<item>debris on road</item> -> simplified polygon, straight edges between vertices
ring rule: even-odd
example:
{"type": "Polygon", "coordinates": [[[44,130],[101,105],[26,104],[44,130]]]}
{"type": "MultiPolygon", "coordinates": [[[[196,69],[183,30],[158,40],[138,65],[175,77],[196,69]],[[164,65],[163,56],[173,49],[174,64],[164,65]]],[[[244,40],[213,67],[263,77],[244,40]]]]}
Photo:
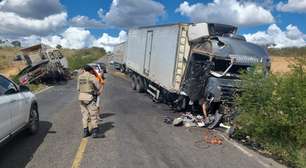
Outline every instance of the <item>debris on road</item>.
{"type": "Polygon", "coordinates": [[[193,115],[189,112],[188,112],[184,114],[183,114],[179,117],[175,118],[173,121],[173,125],[176,126],[181,126],[183,125],[188,128],[191,127],[204,127],[206,126],[203,116],[199,115],[195,116],[193,115]]]}
{"type": "Polygon", "coordinates": [[[176,126],[181,126],[183,124],[184,120],[183,118],[179,117],[173,120],[173,125],[176,126]]]}
{"type": "Polygon", "coordinates": [[[214,131],[208,130],[206,129],[204,132],[203,139],[206,143],[210,144],[219,145],[223,144],[223,139],[215,134],[215,133],[212,132],[214,131]]]}
{"type": "Polygon", "coordinates": [[[173,123],[173,119],[169,117],[166,116],[164,119],[164,123],[168,124],[172,124],[173,123]]]}
{"type": "Polygon", "coordinates": [[[224,139],[216,135],[216,133],[215,133],[211,130],[205,129],[203,135],[203,137],[199,140],[194,142],[195,146],[200,149],[206,149],[210,147],[212,145],[222,145],[224,140],[224,139]]]}

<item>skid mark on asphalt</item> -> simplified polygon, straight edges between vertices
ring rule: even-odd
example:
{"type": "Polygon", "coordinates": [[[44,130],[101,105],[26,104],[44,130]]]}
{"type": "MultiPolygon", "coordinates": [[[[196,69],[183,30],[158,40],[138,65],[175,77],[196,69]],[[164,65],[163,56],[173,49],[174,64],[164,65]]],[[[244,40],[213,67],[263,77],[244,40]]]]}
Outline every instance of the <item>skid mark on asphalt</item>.
{"type": "Polygon", "coordinates": [[[81,160],[82,162],[83,157],[88,141],[88,139],[87,138],[83,138],[81,141],[80,145],[78,149],[77,153],[75,157],[71,168],[79,168],[80,166],[81,160]]]}

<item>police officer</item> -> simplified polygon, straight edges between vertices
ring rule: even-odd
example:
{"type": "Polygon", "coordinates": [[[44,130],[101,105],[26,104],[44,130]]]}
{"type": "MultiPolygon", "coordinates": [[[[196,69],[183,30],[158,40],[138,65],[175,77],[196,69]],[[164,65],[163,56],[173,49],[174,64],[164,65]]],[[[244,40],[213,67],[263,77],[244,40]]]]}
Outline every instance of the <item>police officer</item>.
{"type": "Polygon", "coordinates": [[[100,95],[99,88],[99,83],[96,79],[95,75],[94,74],[94,70],[91,66],[87,65],[84,66],[84,71],[80,73],[78,80],[78,84],[77,88],[79,92],[79,97],[82,116],[82,120],[84,131],[83,138],[90,136],[90,134],[89,129],[92,128],[92,137],[97,139],[98,135],[98,123],[97,118],[98,108],[96,102],[96,97],[100,95]]]}

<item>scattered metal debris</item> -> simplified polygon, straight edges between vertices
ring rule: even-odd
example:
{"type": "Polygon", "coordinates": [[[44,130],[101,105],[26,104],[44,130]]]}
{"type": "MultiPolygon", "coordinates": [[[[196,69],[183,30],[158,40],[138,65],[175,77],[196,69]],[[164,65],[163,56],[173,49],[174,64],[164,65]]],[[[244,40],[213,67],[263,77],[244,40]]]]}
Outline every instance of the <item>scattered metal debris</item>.
{"type": "Polygon", "coordinates": [[[179,117],[173,120],[173,125],[176,126],[181,126],[182,125],[184,121],[183,118],[179,117]]]}
{"type": "Polygon", "coordinates": [[[219,145],[223,144],[223,139],[215,134],[213,131],[206,129],[204,132],[203,139],[206,143],[210,144],[219,145]]]}
{"type": "Polygon", "coordinates": [[[183,114],[179,117],[174,119],[173,121],[173,125],[176,126],[181,126],[183,125],[188,128],[191,127],[204,127],[206,126],[203,116],[199,115],[195,116],[193,115],[189,112],[188,112],[184,114],[183,114]]]}
{"type": "Polygon", "coordinates": [[[164,123],[168,124],[172,124],[173,123],[173,119],[169,117],[166,116],[164,119],[164,123]]]}

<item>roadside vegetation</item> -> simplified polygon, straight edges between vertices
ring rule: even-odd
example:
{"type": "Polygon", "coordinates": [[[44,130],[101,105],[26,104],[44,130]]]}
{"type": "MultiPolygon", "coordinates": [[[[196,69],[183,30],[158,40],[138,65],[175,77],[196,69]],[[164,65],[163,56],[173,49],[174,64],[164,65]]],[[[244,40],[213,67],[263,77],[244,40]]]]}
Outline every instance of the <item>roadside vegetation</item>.
{"type": "Polygon", "coordinates": [[[19,48],[0,48],[0,70],[3,70],[9,67],[10,66],[12,66],[15,56],[18,54],[19,50],[19,48]]]}
{"type": "Polygon", "coordinates": [[[80,68],[85,65],[89,63],[91,63],[103,57],[106,53],[104,49],[103,48],[99,48],[93,47],[94,48],[89,48],[77,50],[64,49],[60,50],[64,53],[62,54],[67,57],[69,65],[70,70],[75,70],[80,68]]]}
{"type": "Polygon", "coordinates": [[[281,48],[283,49],[272,48],[268,49],[269,54],[272,56],[289,57],[306,57],[306,47],[296,48],[298,47],[294,47],[290,48],[281,48]]]}
{"type": "Polygon", "coordinates": [[[269,74],[268,77],[264,75],[260,66],[255,67],[250,71],[243,75],[243,91],[241,95],[236,98],[237,108],[239,115],[236,121],[237,130],[234,136],[238,139],[242,140],[250,145],[255,146],[271,156],[281,160],[293,167],[297,167],[302,168],[306,167],[306,83],[306,57],[299,57],[291,67],[291,72],[283,74],[269,74]]]}
{"type": "Polygon", "coordinates": [[[48,87],[46,86],[48,85],[40,84],[29,84],[29,86],[28,86],[32,92],[36,92],[35,93],[40,91],[48,87]]]}

